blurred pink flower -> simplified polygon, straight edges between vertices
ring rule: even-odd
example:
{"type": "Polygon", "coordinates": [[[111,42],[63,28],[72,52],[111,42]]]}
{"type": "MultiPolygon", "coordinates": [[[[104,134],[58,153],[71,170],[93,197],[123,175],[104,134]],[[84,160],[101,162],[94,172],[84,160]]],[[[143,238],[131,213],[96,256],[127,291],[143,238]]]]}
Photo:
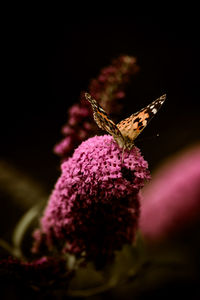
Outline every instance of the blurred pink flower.
{"type": "Polygon", "coordinates": [[[149,179],[148,165],[141,155],[139,149],[135,147],[130,151],[126,150],[124,154],[124,160],[123,167],[121,162],[122,150],[110,135],[92,137],[81,144],[75,151],[72,157],[62,164],[62,173],[56,184],[40,222],[40,228],[34,233],[35,241],[34,252],[38,251],[40,244],[45,243],[50,251],[58,251],[74,253],[78,256],[84,254],[88,260],[100,260],[100,258],[108,258],[112,256],[114,251],[121,248],[124,243],[133,243],[137,227],[139,212],[139,190],[143,187],[145,180],[149,179]]]}
{"type": "Polygon", "coordinates": [[[102,69],[100,74],[96,79],[92,79],[90,83],[88,91],[106,110],[106,112],[110,115],[119,113],[121,109],[121,105],[115,100],[125,98],[124,86],[128,83],[130,79],[130,75],[136,74],[139,70],[139,65],[138,67],[136,59],[137,58],[125,55],[122,55],[112,61],[112,65],[102,69]]]}
{"type": "Polygon", "coordinates": [[[55,145],[54,150],[54,151],[57,155],[61,156],[63,160],[67,159],[73,152],[76,147],[85,139],[90,135],[92,127],[92,123],[90,107],[89,103],[85,100],[84,99],[81,103],[73,105],[69,110],[68,114],[69,116],[67,124],[63,125],[62,132],[65,137],[65,138],[55,145]]]}
{"type": "Polygon", "coordinates": [[[151,240],[157,240],[171,236],[179,232],[193,223],[200,221],[200,145],[196,146],[186,150],[180,154],[166,162],[164,165],[159,168],[153,177],[151,182],[144,188],[143,193],[144,198],[143,199],[141,209],[140,228],[145,237],[151,240]]]}
{"type": "MultiPolygon", "coordinates": [[[[0,261],[0,278],[1,282],[10,283],[12,287],[14,283],[14,285],[22,288],[20,296],[23,295],[23,290],[29,288],[41,292],[43,288],[45,292],[47,289],[50,295],[52,290],[53,291],[59,288],[60,289],[64,286],[65,290],[74,272],[68,269],[65,260],[51,257],[42,257],[36,260],[30,262],[26,262],[10,257],[0,261]]],[[[17,297],[14,299],[23,299],[17,297]]]]}
{"type": "MultiPolygon", "coordinates": [[[[106,109],[107,113],[112,115],[113,119],[119,113],[122,107],[118,100],[125,97],[125,94],[123,90],[130,78],[130,75],[137,73],[139,68],[134,57],[124,55],[113,60],[111,65],[102,69],[99,76],[95,79],[92,79],[88,88],[88,92],[106,109]]],[[[97,128],[93,120],[93,114],[89,103],[85,99],[84,93],[81,94],[82,102],[75,104],[68,110],[68,120],[61,130],[65,138],[54,147],[54,152],[65,160],[71,155],[76,147],[84,140],[92,136],[97,132],[97,128]]]]}

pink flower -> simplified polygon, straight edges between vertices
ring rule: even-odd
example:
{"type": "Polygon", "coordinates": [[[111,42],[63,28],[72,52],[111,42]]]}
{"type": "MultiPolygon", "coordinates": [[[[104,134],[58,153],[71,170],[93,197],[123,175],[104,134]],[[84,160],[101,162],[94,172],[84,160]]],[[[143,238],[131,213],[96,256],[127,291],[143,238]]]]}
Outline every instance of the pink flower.
{"type": "Polygon", "coordinates": [[[185,151],[176,157],[170,160],[160,168],[154,176],[150,184],[145,187],[143,194],[144,198],[142,203],[140,225],[141,230],[145,237],[151,240],[156,240],[174,235],[198,221],[200,218],[200,145],[198,145],[185,151]]]}
{"type": "Polygon", "coordinates": [[[88,91],[106,110],[107,114],[115,114],[119,113],[121,109],[121,105],[115,100],[119,99],[124,98],[125,94],[124,90],[125,86],[129,81],[131,75],[135,74],[140,70],[135,57],[128,56],[126,55],[122,55],[112,61],[112,65],[102,69],[100,75],[95,79],[91,80],[88,91]]]}
{"type": "Polygon", "coordinates": [[[149,172],[147,169],[148,165],[141,155],[138,148],[134,147],[131,151],[125,151],[123,167],[121,161],[122,151],[112,137],[108,135],[92,137],[81,144],[75,151],[72,157],[62,164],[62,173],[56,184],[40,222],[40,229],[36,231],[35,236],[36,241],[35,246],[35,251],[37,251],[42,239],[45,243],[50,251],[55,251],[59,246],[59,251],[73,253],[79,256],[84,254],[88,259],[96,260],[111,257],[114,250],[119,249],[126,243],[133,243],[138,222],[139,210],[139,190],[143,187],[145,180],[150,178],[149,172]]]}
{"type": "Polygon", "coordinates": [[[87,137],[90,132],[92,127],[91,120],[90,121],[91,116],[90,105],[89,105],[86,101],[86,100],[81,103],[73,105],[69,110],[69,114],[68,123],[62,128],[62,132],[65,137],[64,139],[57,144],[56,144],[54,148],[54,152],[63,158],[63,160],[72,154],[75,148],[87,137]]]}
{"type": "Polygon", "coordinates": [[[5,282],[5,287],[11,286],[18,287],[14,292],[18,291],[17,296],[13,293],[16,297],[10,297],[13,299],[23,299],[28,297],[28,291],[35,290],[41,293],[36,295],[35,299],[39,297],[45,291],[44,295],[48,290],[48,296],[52,295],[55,290],[63,288],[67,289],[68,284],[74,272],[67,268],[65,260],[51,257],[43,257],[39,259],[29,262],[24,262],[11,257],[0,261],[0,278],[2,283],[5,282]],[[27,287],[29,289],[27,292],[27,287]]]}
{"type": "MultiPolygon", "coordinates": [[[[112,61],[111,65],[101,70],[100,75],[95,79],[91,80],[88,91],[104,108],[108,114],[116,115],[120,112],[122,107],[118,100],[124,98],[125,94],[123,90],[130,78],[130,75],[137,73],[139,68],[134,57],[127,56],[123,55],[112,61]]],[[[67,124],[63,126],[62,131],[65,138],[54,147],[54,152],[65,160],[71,155],[76,147],[84,140],[92,136],[97,132],[97,128],[93,120],[93,114],[89,103],[85,99],[84,92],[81,96],[82,101],[78,104],[74,104],[69,110],[67,124]]]]}

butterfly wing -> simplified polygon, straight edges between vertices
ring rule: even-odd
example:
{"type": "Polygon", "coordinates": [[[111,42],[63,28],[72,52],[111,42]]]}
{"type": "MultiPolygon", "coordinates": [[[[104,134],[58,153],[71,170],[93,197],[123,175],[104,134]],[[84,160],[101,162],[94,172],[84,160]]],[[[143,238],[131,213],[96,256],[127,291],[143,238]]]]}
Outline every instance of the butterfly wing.
{"type": "Polygon", "coordinates": [[[86,99],[90,102],[93,110],[93,113],[94,119],[99,127],[104,130],[106,131],[113,136],[113,137],[119,145],[121,147],[125,146],[124,145],[124,140],[122,135],[120,131],[113,121],[111,120],[107,114],[103,109],[97,102],[96,100],[92,98],[90,94],[86,93],[85,94],[86,99]]]}
{"type": "Polygon", "coordinates": [[[134,141],[147,125],[160,108],[164,102],[166,98],[166,95],[164,95],[154,101],[146,107],[142,109],[136,113],[131,115],[130,117],[123,120],[119,123],[118,122],[117,126],[121,133],[124,138],[126,145],[126,147],[130,149],[133,147],[134,141]]]}

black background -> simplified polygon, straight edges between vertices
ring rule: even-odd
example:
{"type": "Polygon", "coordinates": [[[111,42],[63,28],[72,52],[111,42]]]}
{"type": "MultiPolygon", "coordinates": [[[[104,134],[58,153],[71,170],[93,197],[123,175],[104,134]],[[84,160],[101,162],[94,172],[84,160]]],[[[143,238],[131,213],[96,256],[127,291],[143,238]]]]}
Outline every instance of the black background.
{"type": "Polygon", "coordinates": [[[83,18],[72,21],[62,21],[58,18],[43,18],[11,18],[3,28],[2,41],[2,79],[1,102],[1,158],[5,159],[46,186],[48,190],[52,188],[59,174],[59,160],[52,152],[53,145],[61,139],[60,129],[67,119],[67,110],[74,103],[79,101],[80,91],[86,90],[90,79],[97,76],[101,68],[107,66],[113,58],[121,54],[126,54],[136,56],[141,69],[140,73],[132,80],[127,90],[127,94],[123,112],[119,120],[140,109],[164,93],[167,93],[167,101],[136,143],[140,147],[152,170],[163,159],[180,149],[197,141],[199,137],[199,55],[200,49],[199,40],[198,23],[195,18],[189,21],[187,18],[177,19],[166,18],[126,17],[83,18]],[[160,138],[150,138],[159,132],[160,138]]]}
{"type": "MultiPolygon", "coordinates": [[[[165,158],[194,143],[199,140],[199,112],[200,108],[199,85],[199,57],[200,51],[198,19],[185,17],[179,18],[161,17],[152,18],[144,16],[136,17],[134,12],[133,16],[119,16],[80,18],[72,21],[62,20],[58,17],[35,16],[30,18],[18,14],[14,17],[7,18],[2,27],[1,42],[1,111],[0,124],[1,132],[0,159],[6,161],[25,174],[37,181],[50,193],[60,172],[59,158],[52,153],[53,146],[62,138],[60,131],[61,127],[67,120],[67,110],[74,103],[79,101],[80,91],[86,90],[90,79],[97,76],[101,68],[109,65],[112,59],[122,54],[136,56],[141,69],[140,73],[132,79],[128,88],[121,119],[140,109],[163,94],[167,92],[167,101],[136,142],[152,170],[165,158]],[[159,132],[159,138],[151,138],[159,132]]],[[[13,200],[5,201],[2,197],[1,206],[1,223],[3,235],[6,236],[5,228],[13,225],[18,217],[16,213],[18,208],[16,202],[11,212],[10,205],[13,200]]]]}

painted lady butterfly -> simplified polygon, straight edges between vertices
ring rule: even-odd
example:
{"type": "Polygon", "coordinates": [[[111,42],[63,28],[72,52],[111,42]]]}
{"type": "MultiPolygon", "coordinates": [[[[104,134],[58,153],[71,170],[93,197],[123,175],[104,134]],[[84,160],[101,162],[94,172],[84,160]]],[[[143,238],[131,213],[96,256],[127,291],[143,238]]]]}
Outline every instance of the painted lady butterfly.
{"type": "Polygon", "coordinates": [[[166,98],[166,94],[162,95],[161,97],[157,99],[147,106],[136,113],[133,114],[129,117],[116,124],[112,121],[102,107],[98,104],[96,100],[92,98],[90,94],[85,93],[85,97],[91,104],[93,112],[94,119],[99,127],[104,130],[111,134],[120,147],[124,149],[131,149],[134,145],[134,141],[147,125],[153,117],[157,112],[164,102],[166,98]]]}

